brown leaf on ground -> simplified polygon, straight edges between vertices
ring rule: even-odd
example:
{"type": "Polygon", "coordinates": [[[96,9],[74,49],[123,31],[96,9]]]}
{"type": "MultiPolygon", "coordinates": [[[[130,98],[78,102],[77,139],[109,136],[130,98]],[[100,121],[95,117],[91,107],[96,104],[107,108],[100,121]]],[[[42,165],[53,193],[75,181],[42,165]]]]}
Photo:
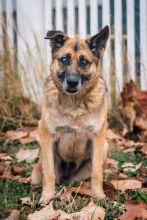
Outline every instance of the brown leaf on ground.
{"type": "Polygon", "coordinates": [[[117,168],[118,167],[118,163],[120,163],[116,160],[108,158],[107,161],[107,165],[109,166],[113,166],[111,167],[117,168]]]}
{"type": "Polygon", "coordinates": [[[107,132],[106,137],[109,139],[116,139],[121,140],[124,138],[120,136],[121,135],[117,133],[111,129],[108,129],[107,132]]]}
{"type": "Polygon", "coordinates": [[[137,189],[141,188],[142,184],[140,181],[133,179],[126,179],[122,180],[113,180],[111,181],[112,185],[116,188],[115,189],[119,190],[124,191],[128,189],[137,189]]]}
{"type": "Polygon", "coordinates": [[[125,152],[142,152],[143,154],[147,154],[147,143],[137,142],[135,142],[131,140],[132,141],[126,140],[124,138],[124,140],[118,143],[119,148],[120,148],[125,152]]]}
{"type": "Polygon", "coordinates": [[[122,173],[119,173],[118,176],[119,181],[121,179],[128,179],[128,176],[122,173]]]}
{"type": "Polygon", "coordinates": [[[10,170],[8,170],[4,172],[3,175],[0,176],[0,179],[7,179],[22,183],[26,183],[30,182],[30,178],[23,177],[19,176],[13,176],[10,170]]]}
{"type": "Polygon", "coordinates": [[[9,217],[4,219],[5,220],[19,220],[20,215],[20,211],[16,209],[15,209],[13,210],[12,210],[9,217]]]}
{"type": "Polygon", "coordinates": [[[104,208],[100,207],[93,203],[93,201],[90,202],[90,203],[79,212],[79,215],[75,213],[74,213],[70,215],[72,215],[73,218],[74,216],[74,214],[75,214],[75,218],[77,215],[77,218],[75,219],[80,220],[91,220],[89,219],[96,220],[104,220],[105,214],[104,208]]]}
{"type": "Polygon", "coordinates": [[[135,121],[135,125],[142,130],[147,130],[147,119],[143,118],[137,117],[135,121]]]}
{"type": "Polygon", "coordinates": [[[139,128],[138,132],[138,136],[140,140],[143,139],[145,140],[147,137],[143,138],[144,137],[139,137],[141,132],[147,130],[147,91],[141,91],[135,82],[131,80],[130,82],[126,84],[121,94],[123,106],[122,110],[122,114],[129,131],[133,131],[135,126],[136,127],[139,128]]]}
{"type": "Polygon", "coordinates": [[[30,150],[32,149],[26,149],[28,150],[21,149],[16,153],[16,157],[18,161],[18,162],[25,161],[29,163],[31,163],[37,158],[39,153],[39,149],[37,148],[38,149],[34,149],[30,150]]]}
{"type": "Polygon", "coordinates": [[[138,163],[140,164],[134,165],[133,163],[127,162],[122,165],[123,170],[127,172],[128,171],[135,172],[141,168],[142,164],[142,162],[138,163]]]}
{"type": "Polygon", "coordinates": [[[93,198],[96,198],[95,194],[90,190],[90,188],[84,186],[80,186],[78,187],[71,187],[67,188],[67,191],[66,189],[62,195],[61,195],[63,200],[69,200],[70,196],[72,193],[84,195],[89,196],[93,198]]]}
{"type": "Polygon", "coordinates": [[[79,212],[75,212],[75,213],[68,214],[63,211],[58,209],[59,210],[54,210],[52,203],[52,201],[49,205],[39,211],[35,211],[34,213],[29,215],[27,219],[28,220],[56,220],[54,219],[63,220],[91,220],[89,219],[96,220],[104,220],[105,212],[103,208],[98,206],[92,202],[91,202],[79,212]]]}
{"type": "Polygon", "coordinates": [[[0,131],[0,143],[2,143],[6,141],[7,140],[6,136],[4,132],[0,131]]]}
{"type": "Polygon", "coordinates": [[[25,168],[24,167],[14,166],[12,168],[12,172],[14,175],[19,174],[17,175],[23,176],[25,172],[25,168]]]}
{"type": "Polygon", "coordinates": [[[21,204],[28,205],[32,205],[33,203],[32,199],[29,197],[23,197],[25,198],[21,198],[20,201],[23,203],[21,204]]]}
{"type": "Polygon", "coordinates": [[[142,167],[140,171],[142,177],[146,177],[147,175],[147,167],[142,167]]]}
{"type": "Polygon", "coordinates": [[[39,135],[38,128],[33,129],[33,130],[29,128],[22,128],[21,130],[11,131],[7,131],[5,136],[10,140],[12,141],[16,141],[16,140],[23,144],[27,144],[35,141],[39,141],[39,135]]]}
{"type": "Polygon", "coordinates": [[[4,163],[0,163],[0,175],[2,175],[5,170],[5,164],[4,163]]]}
{"type": "Polygon", "coordinates": [[[19,140],[19,139],[27,136],[29,132],[27,130],[23,130],[15,131],[11,130],[13,131],[7,131],[6,136],[11,140],[19,140]]]}
{"type": "Polygon", "coordinates": [[[28,136],[26,137],[20,138],[18,141],[22,144],[26,144],[31,143],[35,141],[34,139],[28,136]]]}
{"type": "Polygon", "coordinates": [[[146,204],[142,201],[125,201],[125,207],[127,211],[121,216],[120,215],[119,220],[132,220],[137,219],[146,220],[147,218],[147,204],[146,204]]]}
{"type": "Polygon", "coordinates": [[[3,161],[12,160],[12,158],[6,153],[0,153],[0,160],[3,161]]]}
{"type": "Polygon", "coordinates": [[[104,181],[104,191],[107,197],[112,198],[110,199],[114,199],[118,194],[113,185],[109,182],[108,181],[104,181]]]}
{"type": "Polygon", "coordinates": [[[59,218],[60,214],[60,210],[56,210],[56,212],[53,207],[52,202],[51,203],[44,208],[43,208],[39,211],[35,211],[34,213],[29,215],[27,219],[28,220],[50,220],[57,219],[58,216],[59,218]]]}
{"type": "Polygon", "coordinates": [[[143,145],[142,146],[139,150],[138,148],[138,151],[143,153],[143,154],[147,155],[147,144],[145,144],[143,145]]]}

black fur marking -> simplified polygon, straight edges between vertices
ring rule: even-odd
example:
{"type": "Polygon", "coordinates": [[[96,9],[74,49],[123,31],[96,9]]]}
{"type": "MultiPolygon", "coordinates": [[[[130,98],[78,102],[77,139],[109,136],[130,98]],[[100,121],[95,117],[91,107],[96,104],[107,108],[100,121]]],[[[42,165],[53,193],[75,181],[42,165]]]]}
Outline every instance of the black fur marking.
{"type": "Polygon", "coordinates": [[[82,85],[86,84],[90,79],[91,78],[90,75],[81,75],[81,81],[82,85]]]}
{"type": "Polygon", "coordinates": [[[64,65],[70,65],[72,61],[71,55],[72,54],[68,53],[59,58],[58,59],[59,62],[64,65]]]}
{"type": "Polygon", "coordinates": [[[52,49],[52,53],[53,52],[63,46],[66,40],[70,38],[61,31],[48,31],[46,35],[45,39],[49,39],[50,41],[50,45],[52,49]]]}
{"type": "Polygon", "coordinates": [[[109,28],[107,25],[106,27],[102,29],[99,33],[95,35],[88,40],[87,41],[88,44],[90,49],[94,55],[98,57],[98,58],[102,58],[101,57],[106,46],[107,41],[109,36],[109,28]]]}
{"type": "Polygon", "coordinates": [[[57,73],[57,77],[62,84],[65,78],[65,72],[61,72],[63,73],[57,73]]]}
{"type": "Polygon", "coordinates": [[[91,63],[85,56],[81,55],[79,59],[78,63],[81,68],[85,68],[90,66],[91,63]]]}
{"type": "Polygon", "coordinates": [[[80,48],[77,42],[73,45],[73,49],[75,52],[79,50],[80,48]]]}

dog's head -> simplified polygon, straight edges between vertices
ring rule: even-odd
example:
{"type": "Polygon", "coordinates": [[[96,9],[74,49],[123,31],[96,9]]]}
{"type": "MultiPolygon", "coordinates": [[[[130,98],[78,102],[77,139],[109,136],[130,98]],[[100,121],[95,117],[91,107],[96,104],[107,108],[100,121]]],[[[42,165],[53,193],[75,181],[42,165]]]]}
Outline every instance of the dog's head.
{"type": "Polygon", "coordinates": [[[52,78],[57,88],[69,94],[75,94],[79,92],[85,88],[88,88],[95,82],[99,75],[98,67],[99,61],[102,56],[104,52],[109,35],[109,28],[107,25],[101,32],[90,38],[85,40],[73,38],[70,38],[61,31],[48,31],[45,39],[49,39],[52,52],[51,73],[52,78]]]}

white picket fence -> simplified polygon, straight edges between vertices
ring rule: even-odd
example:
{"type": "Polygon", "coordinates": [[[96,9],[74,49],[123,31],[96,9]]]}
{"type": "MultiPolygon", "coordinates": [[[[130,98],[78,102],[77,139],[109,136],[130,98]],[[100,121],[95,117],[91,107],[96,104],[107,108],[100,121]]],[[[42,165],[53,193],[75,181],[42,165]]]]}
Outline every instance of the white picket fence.
{"type": "MultiPolygon", "coordinates": [[[[83,38],[96,34],[100,29],[106,25],[110,25],[111,34],[103,60],[103,74],[106,81],[109,92],[119,94],[122,90],[125,81],[131,79],[136,80],[143,90],[147,89],[147,0],[65,0],[0,0],[0,16],[5,15],[8,34],[11,44],[11,46],[16,46],[13,44],[17,44],[17,56],[23,66],[25,62],[26,73],[25,77],[20,65],[19,67],[19,72],[22,85],[25,94],[35,100],[39,100],[42,89],[42,79],[47,74],[42,71],[43,77],[38,76],[37,70],[39,61],[37,60],[36,51],[36,42],[34,39],[36,36],[43,55],[42,58],[49,63],[50,61],[50,53],[48,43],[43,39],[47,30],[51,29],[61,30],[67,32],[68,35],[73,37],[76,36],[83,38]],[[15,43],[14,38],[13,21],[14,11],[16,14],[16,22],[20,34],[17,34],[17,40],[15,43]],[[32,68],[30,62],[30,57],[26,55],[28,46],[31,51],[35,68],[32,68]],[[135,22],[138,18],[139,23],[135,22]],[[126,31],[123,30],[126,25],[126,31]]],[[[1,39],[0,44],[0,51],[3,47],[3,42],[1,39]]],[[[3,36],[2,28],[0,28],[0,37],[3,36]]],[[[49,73],[49,67],[45,70],[49,73]]]]}

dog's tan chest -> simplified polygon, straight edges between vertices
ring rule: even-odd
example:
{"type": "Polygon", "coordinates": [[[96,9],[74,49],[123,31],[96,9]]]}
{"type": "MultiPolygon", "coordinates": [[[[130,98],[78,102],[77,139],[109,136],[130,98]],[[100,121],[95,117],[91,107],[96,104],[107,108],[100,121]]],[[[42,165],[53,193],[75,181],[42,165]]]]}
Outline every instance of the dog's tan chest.
{"type": "Polygon", "coordinates": [[[91,155],[89,154],[90,150],[88,144],[88,137],[84,134],[77,133],[73,128],[68,128],[69,130],[65,132],[64,133],[65,129],[64,127],[62,131],[61,127],[60,129],[61,130],[57,132],[57,136],[61,136],[59,138],[58,146],[57,150],[59,154],[63,160],[68,162],[73,161],[77,162],[77,163],[84,159],[88,158],[91,155]]]}
{"type": "Polygon", "coordinates": [[[104,123],[104,119],[103,115],[101,115],[94,113],[82,115],[82,114],[77,117],[73,117],[73,115],[65,115],[56,110],[56,111],[52,112],[52,115],[50,112],[51,120],[49,120],[48,128],[55,136],[55,140],[59,140],[58,145],[58,152],[63,160],[66,161],[77,161],[77,162],[87,158],[90,157],[90,151],[89,147],[87,143],[97,131],[101,128],[103,123],[104,123]]]}
{"type": "Polygon", "coordinates": [[[66,132],[69,133],[69,130],[73,130],[80,134],[83,134],[90,135],[98,132],[102,126],[102,125],[104,122],[105,118],[105,114],[102,112],[100,113],[97,111],[85,114],[79,113],[78,108],[77,110],[77,114],[75,109],[74,111],[70,109],[68,112],[69,112],[69,114],[65,114],[64,109],[63,112],[62,112],[58,110],[58,107],[53,108],[55,109],[50,109],[49,115],[46,121],[50,122],[47,125],[50,132],[56,135],[58,131],[66,133],[66,132]]]}

